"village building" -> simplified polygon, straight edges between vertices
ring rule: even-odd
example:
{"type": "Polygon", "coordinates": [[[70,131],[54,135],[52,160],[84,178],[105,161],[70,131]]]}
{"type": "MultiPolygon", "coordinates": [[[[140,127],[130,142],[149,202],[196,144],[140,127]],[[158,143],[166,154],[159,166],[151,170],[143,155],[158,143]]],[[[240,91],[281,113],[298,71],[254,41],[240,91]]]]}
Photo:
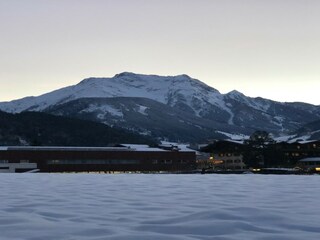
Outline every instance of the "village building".
{"type": "Polygon", "coordinates": [[[262,142],[257,141],[255,142],[249,141],[217,140],[202,148],[203,151],[211,154],[206,165],[211,166],[215,169],[228,170],[240,170],[250,168],[269,168],[271,167],[276,168],[283,167],[292,168],[296,166],[299,160],[306,158],[320,157],[320,141],[316,140],[293,142],[276,142],[272,141],[262,142]]]}
{"type": "Polygon", "coordinates": [[[313,170],[320,171],[320,157],[312,157],[308,158],[304,158],[298,161],[297,166],[304,170],[308,170],[311,171],[313,170]]]}
{"type": "Polygon", "coordinates": [[[208,160],[208,166],[212,167],[214,171],[215,170],[241,170],[248,169],[243,161],[243,153],[242,155],[243,147],[243,142],[239,141],[226,140],[222,140],[220,141],[216,141],[203,148],[203,151],[210,152],[210,156],[208,160]]]}
{"type": "Polygon", "coordinates": [[[167,150],[158,148],[152,148],[146,145],[130,145],[132,146],[114,147],[29,147],[0,147],[0,172],[22,172],[31,171],[37,169],[41,172],[151,172],[166,171],[171,172],[193,170],[196,166],[196,155],[194,151],[167,150]]]}

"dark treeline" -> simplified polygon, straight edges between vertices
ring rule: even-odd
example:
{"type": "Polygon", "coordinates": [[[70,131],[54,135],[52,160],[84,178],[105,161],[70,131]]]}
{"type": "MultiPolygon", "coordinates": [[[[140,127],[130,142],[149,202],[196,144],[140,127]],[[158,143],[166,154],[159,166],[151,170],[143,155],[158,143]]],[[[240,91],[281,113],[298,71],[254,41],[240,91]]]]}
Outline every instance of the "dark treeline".
{"type": "Polygon", "coordinates": [[[153,139],[129,132],[122,129],[112,128],[104,124],[88,121],[57,116],[36,112],[24,112],[17,114],[11,114],[0,111],[0,145],[6,146],[11,145],[58,146],[109,146],[120,143],[139,143],[150,144],[152,145],[156,143],[153,139]]]}

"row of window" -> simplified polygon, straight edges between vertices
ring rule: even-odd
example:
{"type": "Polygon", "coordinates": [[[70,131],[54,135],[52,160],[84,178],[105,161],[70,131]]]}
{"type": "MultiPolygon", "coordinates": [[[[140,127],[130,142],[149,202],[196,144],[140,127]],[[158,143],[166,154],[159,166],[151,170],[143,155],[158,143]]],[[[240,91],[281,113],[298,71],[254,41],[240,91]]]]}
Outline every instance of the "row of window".
{"type": "Polygon", "coordinates": [[[240,154],[238,153],[219,153],[219,155],[218,153],[219,157],[224,157],[225,156],[229,157],[234,156],[240,156],[240,154]]]}
{"type": "MultiPolygon", "coordinates": [[[[315,148],[320,148],[320,145],[318,145],[314,143],[314,144],[306,146],[308,148],[312,148],[317,149],[315,148]]],[[[300,145],[295,146],[298,148],[296,149],[301,149],[301,145],[300,147],[300,145]]],[[[304,150],[305,148],[306,147],[302,147],[304,150]]]]}
{"type": "MultiPolygon", "coordinates": [[[[71,160],[65,159],[67,160],[47,160],[47,164],[140,164],[140,160],[106,160],[102,159],[84,160],[71,160]]],[[[172,160],[152,160],[152,164],[171,164],[173,163],[172,160]]],[[[20,163],[29,163],[29,160],[20,160],[20,163]]],[[[9,161],[7,160],[0,160],[0,163],[9,163],[9,161]]],[[[183,160],[179,160],[178,163],[186,163],[189,161],[183,160]]]]}
{"type": "MultiPolygon", "coordinates": [[[[289,156],[290,155],[294,157],[299,157],[300,155],[300,153],[293,153],[289,154],[291,153],[286,153],[286,156],[289,156]]],[[[302,155],[304,155],[303,153],[302,155]]]]}
{"type": "MultiPolygon", "coordinates": [[[[171,164],[174,162],[171,160],[152,160],[152,163],[155,164],[171,164]]],[[[181,164],[188,163],[188,161],[184,160],[180,160],[176,162],[181,163],[183,163],[181,164]]]]}
{"type": "MultiPolygon", "coordinates": [[[[9,161],[7,160],[0,160],[0,164],[3,163],[9,163],[9,161]]],[[[29,160],[20,160],[20,163],[29,163],[29,160]]]]}
{"type": "Polygon", "coordinates": [[[140,161],[138,160],[108,160],[102,159],[84,160],[73,160],[66,159],[62,160],[47,160],[47,164],[140,164],[140,161]]]}
{"type": "MultiPolygon", "coordinates": [[[[110,160],[98,159],[95,159],[91,160],[47,160],[47,164],[139,164],[141,163],[140,160],[110,160]]],[[[171,160],[152,160],[152,164],[171,164],[174,162],[171,160]]],[[[184,160],[180,160],[179,163],[186,163],[188,162],[184,160]]]]}
{"type": "Polygon", "coordinates": [[[315,152],[303,152],[299,153],[295,152],[288,153],[290,152],[287,152],[286,151],[285,156],[290,157],[290,156],[295,157],[311,156],[319,156],[319,153],[315,152]]]}
{"type": "Polygon", "coordinates": [[[239,159],[235,159],[237,160],[226,160],[227,163],[239,163],[243,162],[239,159]]]}
{"type": "MultiPolygon", "coordinates": [[[[229,166],[225,168],[223,167],[224,170],[242,170],[247,168],[244,166],[229,166]]],[[[215,169],[222,169],[220,167],[216,167],[215,169]]]]}
{"type": "Polygon", "coordinates": [[[319,162],[309,161],[310,162],[307,161],[303,163],[305,164],[303,165],[310,166],[318,166],[319,165],[320,167],[320,162],[318,161],[319,162]]]}

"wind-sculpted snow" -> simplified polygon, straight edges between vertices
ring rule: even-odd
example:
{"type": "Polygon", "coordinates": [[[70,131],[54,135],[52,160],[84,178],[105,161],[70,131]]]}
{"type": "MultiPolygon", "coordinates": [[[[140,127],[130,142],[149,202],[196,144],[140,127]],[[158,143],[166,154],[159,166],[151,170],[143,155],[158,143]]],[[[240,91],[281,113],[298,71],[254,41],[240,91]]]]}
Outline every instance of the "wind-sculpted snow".
{"type": "Polygon", "coordinates": [[[124,174],[116,175],[82,174],[1,174],[0,179],[1,185],[0,226],[1,240],[44,240],[62,239],[71,240],[133,239],[141,240],[145,239],[179,239],[183,240],[194,239],[205,239],[236,240],[240,239],[283,240],[319,239],[320,233],[320,214],[318,185],[320,176],[279,176],[247,175],[128,175],[124,174]]]}

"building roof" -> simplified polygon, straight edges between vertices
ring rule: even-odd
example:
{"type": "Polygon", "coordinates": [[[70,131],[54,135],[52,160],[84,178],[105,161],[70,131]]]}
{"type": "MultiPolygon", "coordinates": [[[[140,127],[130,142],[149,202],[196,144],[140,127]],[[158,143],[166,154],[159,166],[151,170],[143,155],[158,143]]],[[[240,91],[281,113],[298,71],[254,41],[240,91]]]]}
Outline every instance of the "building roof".
{"type": "Polygon", "coordinates": [[[121,144],[121,146],[123,146],[127,147],[132,150],[137,151],[157,151],[155,152],[162,151],[160,152],[165,151],[166,151],[166,150],[158,148],[154,148],[147,145],[139,144],[121,144]]]}
{"type": "Polygon", "coordinates": [[[311,157],[309,158],[305,158],[298,161],[300,162],[320,162],[320,157],[311,157]]]}
{"type": "MultiPolygon", "coordinates": [[[[78,147],[66,146],[68,147],[62,146],[0,146],[0,151],[128,151],[149,152],[170,152],[173,150],[169,149],[165,149],[153,147],[147,146],[149,145],[137,144],[121,144],[116,147],[78,147]]],[[[196,151],[186,148],[177,148],[176,150],[180,152],[196,152],[196,151]]]]}
{"type": "Polygon", "coordinates": [[[79,147],[51,146],[2,146],[1,148],[0,146],[0,151],[12,151],[16,150],[23,151],[132,151],[134,150],[127,147],[79,147]]]}

